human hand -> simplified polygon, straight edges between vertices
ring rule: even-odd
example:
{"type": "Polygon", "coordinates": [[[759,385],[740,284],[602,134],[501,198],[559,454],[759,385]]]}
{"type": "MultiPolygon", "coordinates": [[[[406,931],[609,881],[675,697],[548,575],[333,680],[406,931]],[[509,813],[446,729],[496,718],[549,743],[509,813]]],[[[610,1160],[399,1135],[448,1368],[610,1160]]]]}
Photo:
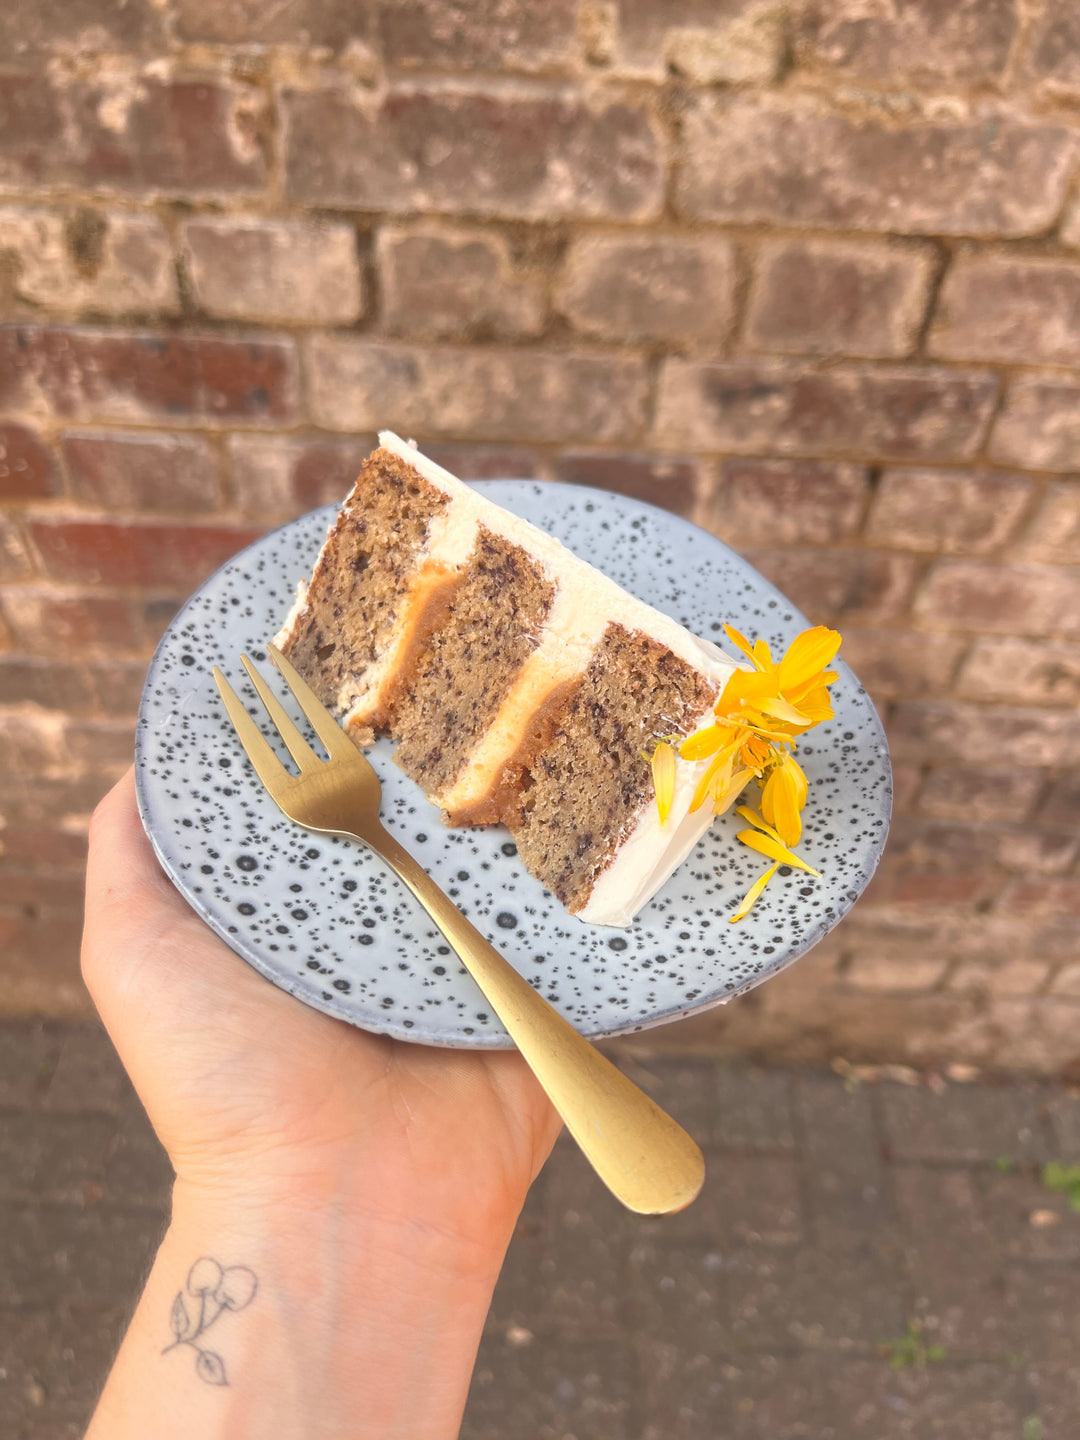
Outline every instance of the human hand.
{"type": "Polygon", "coordinates": [[[162,874],[138,817],[131,771],[101,803],[92,823],[82,964],[86,985],[184,1188],[286,1213],[305,1213],[326,1205],[401,1227],[432,1227],[482,1251],[491,1238],[500,1246],[558,1132],[559,1120],[531,1072],[517,1053],[452,1051],[407,1044],[363,1032],[307,1007],[260,976],[210,931],[162,874]]]}
{"type": "Polygon", "coordinates": [[[240,1433],[286,1440],[449,1440],[457,1434],[479,1336],[517,1213],[557,1134],[559,1121],[534,1077],[518,1054],[434,1050],[368,1034],[312,1010],[267,982],[213,935],[164,877],[140,825],[130,772],[98,807],[91,829],[82,971],[99,1012],[176,1170],[171,1221],[90,1428],[87,1440],[178,1440],[194,1432],[213,1440],[240,1433]],[[203,1332],[236,1309],[237,1323],[214,1328],[211,1348],[203,1332]]]}

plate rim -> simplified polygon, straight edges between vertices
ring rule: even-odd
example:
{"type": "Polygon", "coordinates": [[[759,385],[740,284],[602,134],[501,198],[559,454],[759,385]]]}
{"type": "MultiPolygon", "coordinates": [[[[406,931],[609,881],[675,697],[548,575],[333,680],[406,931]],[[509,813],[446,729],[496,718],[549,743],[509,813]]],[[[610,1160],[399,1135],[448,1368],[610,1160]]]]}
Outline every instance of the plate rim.
{"type": "MultiPolygon", "coordinates": [[[[320,517],[330,523],[345,501],[338,501],[315,507],[266,530],[228,558],[187,595],[158,640],[149,663],[137,711],[134,756],[137,807],[142,827],[169,882],[212,932],[257,973],[301,1003],[353,1027],[409,1043],[449,1049],[503,1051],[515,1048],[505,1032],[482,1031],[465,1042],[415,1033],[394,1022],[379,1028],[362,1024],[315,995],[303,994],[279,971],[273,970],[243,937],[223,934],[195,894],[182,884],[175,867],[161,846],[146,795],[145,766],[146,727],[142,722],[149,691],[168,643],[185,613],[227,569],[242,562],[247,554],[292,528],[320,517]]],[[[839,657],[832,663],[847,676],[866,709],[878,757],[886,768],[888,782],[880,798],[881,838],[868,863],[861,866],[850,887],[858,893],[845,911],[831,924],[824,921],[802,937],[783,958],[748,977],[728,991],[621,1026],[588,1032],[591,1042],[624,1039],[711,1011],[740,997],[787,970],[837,928],[873,878],[886,848],[893,814],[894,790],[891,756],[884,724],[872,698],[848,663],[839,657]]],[[[531,477],[491,477],[465,482],[483,492],[487,486],[528,485],[563,494],[570,490],[587,497],[604,496],[621,505],[630,505],[702,535],[753,576],[765,598],[775,598],[792,612],[792,624],[806,629],[810,620],[778,587],[720,537],[690,519],[643,499],[592,485],[531,477]]]]}

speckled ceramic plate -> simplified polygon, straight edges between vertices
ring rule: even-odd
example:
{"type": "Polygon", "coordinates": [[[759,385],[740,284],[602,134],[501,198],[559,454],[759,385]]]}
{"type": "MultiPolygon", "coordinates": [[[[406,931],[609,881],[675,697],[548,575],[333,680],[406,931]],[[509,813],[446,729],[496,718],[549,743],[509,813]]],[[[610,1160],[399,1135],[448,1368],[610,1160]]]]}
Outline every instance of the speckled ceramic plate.
{"type": "MultiPolygon", "coordinates": [[[[164,636],[150,668],[138,722],[136,764],[141,815],[162,865],[191,905],[230,946],[273,982],[306,1003],[366,1029],[439,1046],[506,1047],[506,1034],[427,916],[378,858],[358,844],[306,832],[285,818],[260,786],[224,714],[210,671],[218,663],[272,735],[238,661],[241,650],[265,661],[265,646],[289,608],[297,575],[309,573],[334,510],[328,506],[267,535],[226,564],[184,606],[164,636]]],[[[785,967],[833,928],[867,885],[884,845],[890,811],[891,777],[885,740],[875,709],[849,669],[841,663],[833,691],[836,717],[800,742],[798,754],[811,782],[800,851],[824,876],[779,871],[748,919],[733,927],[726,918],[767,862],[735,841],[738,817],[722,817],[628,930],[588,926],[572,917],[523,869],[505,829],[447,830],[416,786],[393,765],[387,741],[368,752],[383,781],[383,820],[486,936],[584,1035],[598,1037],[641,1030],[727,1001],[785,967]]],[[[808,622],[763,577],[711,535],[659,509],[613,494],[570,485],[496,480],[478,487],[502,506],[547,530],[632,592],[703,636],[722,639],[722,619],[782,650],[808,622]]],[[[267,660],[263,671],[283,691],[267,660]]]]}

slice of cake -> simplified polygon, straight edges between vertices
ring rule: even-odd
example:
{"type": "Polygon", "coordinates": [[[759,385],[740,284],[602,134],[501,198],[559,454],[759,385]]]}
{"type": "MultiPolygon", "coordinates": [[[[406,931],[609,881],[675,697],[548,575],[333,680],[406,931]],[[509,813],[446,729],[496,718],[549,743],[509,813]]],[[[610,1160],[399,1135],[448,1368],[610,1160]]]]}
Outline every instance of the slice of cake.
{"type": "Polygon", "coordinates": [[[712,707],[736,666],[718,649],[623,590],[548,535],[483,498],[394,434],[384,431],[333,527],[276,641],[359,744],[383,733],[396,741],[395,759],[453,825],[506,824],[523,863],[573,914],[590,923],[625,926],[689,853],[713,817],[710,805],[689,813],[694,790],[708,762],[678,765],[669,813],[660,821],[649,756],[660,739],[685,736],[714,722],[712,707]]]}

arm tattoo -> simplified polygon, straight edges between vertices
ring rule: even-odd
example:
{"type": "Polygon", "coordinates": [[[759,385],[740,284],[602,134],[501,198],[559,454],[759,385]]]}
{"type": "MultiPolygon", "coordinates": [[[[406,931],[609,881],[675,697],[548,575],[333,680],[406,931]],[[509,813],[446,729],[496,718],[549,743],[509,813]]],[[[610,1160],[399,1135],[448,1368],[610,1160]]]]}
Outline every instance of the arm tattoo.
{"type": "Polygon", "coordinates": [[[196,1373],[208,1384],[223,1386],[228,1384],[224,1362],[217,1353],[198,1343],[200,1338],[225,1312],[243,1309],[254,1299],[258,1285],[257,1276],[246,1266],[223,1267],[210,1257],[202,1257],[194,1263],[187,1279],[187,1299],[183,1290],[177,1293],[171,1309],[170,1320],[174,1341],[160,1353],[165,1354],[181,1345],[188,1345],[196,1351],[196,1373]]]}

